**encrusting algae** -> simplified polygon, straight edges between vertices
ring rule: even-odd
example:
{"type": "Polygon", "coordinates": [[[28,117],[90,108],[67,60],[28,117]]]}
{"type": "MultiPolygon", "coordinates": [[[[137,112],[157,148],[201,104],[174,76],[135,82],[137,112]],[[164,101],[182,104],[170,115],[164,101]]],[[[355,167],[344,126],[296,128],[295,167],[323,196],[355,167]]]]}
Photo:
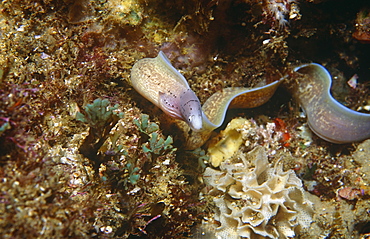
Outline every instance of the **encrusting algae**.
{"type": "Polygon", "coordinates": [[[340,103],[353,110],[369,114],[368,60],[369,49],[366,43],[367,15],[366,0],[349,4],[345,1],[299,0],[264,1],[250,0],[237,1],[189,0],[162,1],[132,0],[60,0],[8,0],[0,2],[0,23],[0,233],[2,238],[93,238],[211,238],[232,236],[238,238],[257,236],[299,238],[367,238],[370,232],[368,158],[369,140],[341,145],[331,144],[311,134],[306,117],[282,86],[265,105],[246,110],[228,110],[223,124],[209,135],[210,140],[194,151],[186,151],[182,140],[193,131],[185,131],[135,91],[129,83],[131,70],[135,63],[144,58],[155,58],[161,50],[185,78],[202,106],[215,93],[231,87],[258,88],[272,83],[293,72],[294,66],[312,62],[320,63],[332,74],[333,84],[332,93],[340,103]],[[246,175],[253,175],[253,189],[245,187],[246,175]],[[217,182],[215,175],[228,180],[217,182]]]}

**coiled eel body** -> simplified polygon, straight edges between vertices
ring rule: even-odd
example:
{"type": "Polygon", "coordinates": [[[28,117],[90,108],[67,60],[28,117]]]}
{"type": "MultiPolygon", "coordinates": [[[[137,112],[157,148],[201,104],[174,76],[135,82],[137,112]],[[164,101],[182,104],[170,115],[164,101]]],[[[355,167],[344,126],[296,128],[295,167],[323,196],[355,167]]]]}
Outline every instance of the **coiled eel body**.
{"type": "Polygon", "coordinates": [[[364,140],[370,137],[370,114],[362,113],[349,109],[334,99],[330,93],[330,89],[332,82],[331,74],[321,65],[314,63],[304,64],[295,68],[294,71],[300,74],[298,74],[289,81],[288,88],[292,95],[300,104],[306,113],[309,126],[314,133],[323,139],[330,142],[340,144],[364,140]]]}
{"type": "Polygon", "coordinates": [[[162,51],[154,58],[144,58],[135,63],[131,72],[131,83],[135,90],[170,116],[185,121],[179,125],[184,131],[186,138],[186,149],[194,149],[200,147],[209,137],[213,130],[222,125],[228,108],[252,108],[262,105],[270,99],[283,80],[289,80],[288,87],[294,97],[302,106],[306,112],[310,128],[320,137],[330,142],[337,143],[345,143],[363,140],[370,137],[370,115],[357,112],[349,109],[337,102],[330,94],[331,77],[325,68],[320,65],[314,63],[302,65],[294,69],[298,76],[290,77],[286,76],[277,81],[258,88],[231,87],[215,93],[201,106],[199,99],[191,89],[186,80],[171,64],[162,51]]]}

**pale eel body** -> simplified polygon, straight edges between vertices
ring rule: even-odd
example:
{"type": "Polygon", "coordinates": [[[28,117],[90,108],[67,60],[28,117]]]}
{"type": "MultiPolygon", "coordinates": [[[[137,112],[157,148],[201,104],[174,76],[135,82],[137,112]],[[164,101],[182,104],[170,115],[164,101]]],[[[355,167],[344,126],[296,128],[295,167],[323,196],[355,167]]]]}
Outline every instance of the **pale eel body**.
{"type": "Polygon", "coordinates": [[[198,131],[202,129],[202,111],[199,99],[190,88],[186,80],[171,64],[163,52],[160,52],[156,58],[145,58],[135,63],[131,71],[131,84],[137,92],[138,92],[155,105],[162,109],[166,113],[172,117],[186,121],[193,130],[198,131]]]}
{"type": "Polygon", "coordinates": [[[331,96],[330,91],[332,80],[329,72],[321,65],[314,63],[300,65],[293,70],[300,74],[289,81],[287,85],[294,98],[298,101],[304,110],[307,116],[309,126],[314,133],[325,140],[334,143],[341,144],[364,140],[370,137],[370,114],[361,113],[350,109],[339,103],[331,96]]]}
{"type": "MultiPolygon", "coordinates": [[[[156,58],[144,58],[135,63],[131,72],[131,84],[140,94],[160,108],[167,114],[177,119],[184,120],[178,123],[183,130],[186,140],[185,149],[194,149],[202,146],[209,137],[213,130],[222,125],[228,108],[252,108],[262,105],[270,99],[282,81],[289,77],[284,77],[279,80],[261,87],[255,88],[231,87],[215,93],[201,106],[198,98],[190,88],[186,80],[171,64],[165,55],[161,51],[156,58]]],[[[310,128],[319,136],[328,141],[336,143],[343,143],[359,141],[370,137],[370,115],[356,112],[349,109],[338,103],[330,94],[331,77],[324,67],[313,63],[303,65],[293,69],[302,75],[305,80],[295,79],[290,79],[288,86],[294,96],[306,111],[310,128]]]]}
{"type": "Polygon", "coordinates": [[[253,88],[226,88],[221,91],[214,94],[208,99],[202,107],[199,100],[189,86],[186,80],[171,64],[163,52],[159,52],[158,56],[154,58],[144,58],[135,63],[131,72],[131,84],[135,90],[147,99],[160,108],[167,114],[177,119],[184,120],[186,124],[178,123],[183,130],[186,138],[186,143],[185,148],[190,149],[194,149],[202,146],[209,137],[213,130],[222,125],[228,108],[251,108],[259,106],[268,101],[274,93],[281,81],[276,81],[263,87],[253,88]],[[194,131],[189,131],[189,125],[192,130],[194,131]]]}

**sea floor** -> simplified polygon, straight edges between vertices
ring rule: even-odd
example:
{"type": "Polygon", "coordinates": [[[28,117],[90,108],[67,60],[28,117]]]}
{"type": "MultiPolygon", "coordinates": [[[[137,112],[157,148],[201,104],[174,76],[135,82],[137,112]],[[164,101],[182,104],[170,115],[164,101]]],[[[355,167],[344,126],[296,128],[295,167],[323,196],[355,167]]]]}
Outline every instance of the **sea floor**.
{"type": "Polygon", "coordinates": [[[318,137],[310,130],[305,113],[282,84],[266,104],[252,109],[228,109],[225,121],[202,147],[192,150],[186,148],[186,133],[171,118],[133,89],[130,78],[131,67],[140,59],[156,57],[159,51],[163,52],[185,78],[203,105],[212,94],[228,87],[261,87],[292,73],[294,67],[303,63],[318,62],[329,71],[333,79],[332,94],[336,100],[355,111],[370,113],[370,73],[368,57],[370,53],[370,9],[366,0],[353,1],[343,0],[265,0],[186,0],[165,1],[143,0],[5,0],[0,3],[0,238],[313,238],[370,238],[370,139],[346,144],[332,144],[318,137]],[[246,172],[254,172],[255,188],[240,179],[246,172]],[[257,163],[264,159],[266,171],[256,172],[257,163]],[[211,181],[205,172],[215,172],[211,181]],[[252,205],[257,197],[261,206],[252,205]]]}

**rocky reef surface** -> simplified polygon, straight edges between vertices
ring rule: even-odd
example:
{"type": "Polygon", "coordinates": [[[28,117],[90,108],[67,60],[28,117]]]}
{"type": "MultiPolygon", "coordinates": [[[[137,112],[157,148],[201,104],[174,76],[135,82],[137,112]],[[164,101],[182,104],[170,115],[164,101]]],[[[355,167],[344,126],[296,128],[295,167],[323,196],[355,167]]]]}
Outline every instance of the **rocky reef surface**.
{"type": "Polygon", "coordinates": [[[341,103],[354,110],[365,113],[370,111],[369,81],[370,73],[368,66],[370,17],[366,0],[353,1],[343,0],[262,0],[177,0],[173,1],[135,0],[3,0],[0,5],[0,232],[2,238],[70,238],[213,238],[217,237],[254,238],[259,235],[275,238],[293,237],[302,238],[366,238],[370,235],[369,176],[370,140],[346,144],[331,144],[317,137],[308,129],[306,116],[284,87],[280,87],[268,103],[253,109],[232,109],[228,111],[224,125],[215,131],[205,145],[193,151],[185,151],[182,132],[175,122],[135,91],[130,84],[130,71],[135,62],[146,57],[155,57],[161,50],[187,80],[202,104],[214,93],[226,87],[256,87],[273,82],[290,73],[293,66],[314,61],[325,66],[333,77],[332,95],[341,103]],[[244,192],[251,193],[259,206],[265,197],[273,203],[268,207],[246,208],[244,192]],[[256,185],[251,189],[243,188],[244,178],[253,174],[256,185]],[[219,180],[229,177],[222,188],[210,172],[220,175],[219,180]],[[265,217],[255,221],[246,218],[258,212],[265,217]],[[257,153],[262,156],[256,162],[249,156],[257,153]],[[270,207],[274,214],[263,214],[270,207]]]}

